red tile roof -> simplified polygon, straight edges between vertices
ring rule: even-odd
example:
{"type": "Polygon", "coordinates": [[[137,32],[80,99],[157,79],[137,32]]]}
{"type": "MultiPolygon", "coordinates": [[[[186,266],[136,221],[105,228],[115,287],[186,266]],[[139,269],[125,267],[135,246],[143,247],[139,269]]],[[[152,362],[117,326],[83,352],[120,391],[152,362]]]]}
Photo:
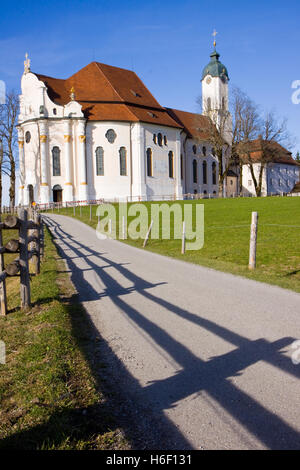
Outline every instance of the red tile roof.
{"type": "Polygon", "coordinates": [[[47,87],[49,98],[55,103],[62,105],[67,104],[70,100],[70,91],[73,86],[75,90],[75,98],[82,106],[85,116],[90,120],[104,121],[108,120],[138,122],[138,121],[179,128],[184,127],[171,117],[165,108],[160,105],[135,73],[128,70],[103,64],[97,62],[93,62],[65,80],[54,78],[38,74],[36,74],[39,79],[44,82],[47,87]]]}
{"type": "MultiPolygon", "coordinates": [[[[293,158],[291,152],[286,149],[277,142],[273,141],[266,141],[260,138],[259,138],[250,142],[246,145],[250,152],[250,157],[252,162],[259,162],[263,159],[270,162],[300,166],[293,158]]],[[[247,164],[247,156],[245,153],[245,157],[241,156],[241,159],[247,164]]]]}
{"type": "Polygon", "coordinates": [[[194,138],[200,140],[209,140],[211,135],[210,128],[213,124],[211,120],[206,116],[199,114],[187,112],[170,108],[166,108],[170,116],[182,127],[183,127],[190,138],[194,138]]]}

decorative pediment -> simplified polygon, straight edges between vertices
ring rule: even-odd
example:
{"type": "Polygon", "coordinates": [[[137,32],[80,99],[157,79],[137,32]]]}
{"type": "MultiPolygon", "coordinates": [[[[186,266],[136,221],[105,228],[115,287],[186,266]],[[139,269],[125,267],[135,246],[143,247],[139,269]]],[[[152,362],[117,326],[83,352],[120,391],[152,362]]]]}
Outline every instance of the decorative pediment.
{"type": "Polygon", "coordinates": [[[74,101],[70,101],[69,103],[64,106],[64,116],[67,117],[71,118],[74,117],[84,117],[82,110],[82,107],[78,102],[74,101]]]}

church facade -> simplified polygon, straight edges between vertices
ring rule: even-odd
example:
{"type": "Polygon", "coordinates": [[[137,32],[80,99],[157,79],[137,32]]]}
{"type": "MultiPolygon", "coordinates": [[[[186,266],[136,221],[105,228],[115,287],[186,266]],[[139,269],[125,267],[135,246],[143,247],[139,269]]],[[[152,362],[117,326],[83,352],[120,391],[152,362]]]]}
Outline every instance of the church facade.
{"type": "MultiPolygon", "coordinates": [[[[20,111],[18,130],[20,171],[19,205],[29,205],[34,201],[40,203],[99,200],[113,200],[128,201],[182,198],[187,194],[199,194],[218,197],[218,161],[210,144],[208,131],[211,121],[207,115],[200,115],[162,107],[134,72],[96,62],[91,63],[67,79],[60,79],[33,73],[30,69],[30,62],[27,57],[21,82],[20,111]]],[[[209,64],[204,69],[202,79],[203,101],[211,106],[207,112],[221,113],[228,110],[228,70],[220,63],[218,54],[214,51],[209,64]]]]}

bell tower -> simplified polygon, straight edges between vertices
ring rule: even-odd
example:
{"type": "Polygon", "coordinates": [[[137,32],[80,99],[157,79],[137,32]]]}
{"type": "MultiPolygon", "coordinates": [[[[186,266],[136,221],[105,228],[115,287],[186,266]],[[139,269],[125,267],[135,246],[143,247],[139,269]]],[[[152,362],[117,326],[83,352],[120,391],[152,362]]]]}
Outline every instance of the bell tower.
{"type": "Polygon", "coordinates": [[[210,117],[213,122],[222,134],[225,140],[231,145],[232,139],[232,119],[229,111],[228,92],[228,87],[229,77],[227,69],[219,60],[220,55],[216,50],[216,31],[213,32],[214,41],[213,45],[214,49],[210,57],[211,59],[209,63],[204,69],[202,75],[202,113],[210,117]]]}

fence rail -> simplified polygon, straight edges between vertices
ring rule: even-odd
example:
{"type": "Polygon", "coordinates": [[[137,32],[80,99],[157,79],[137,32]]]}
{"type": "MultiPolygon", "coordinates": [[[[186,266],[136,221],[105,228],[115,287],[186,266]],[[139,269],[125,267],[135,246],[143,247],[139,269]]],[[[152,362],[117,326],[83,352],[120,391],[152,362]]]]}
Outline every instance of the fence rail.
{"type": "MultiPolygon", "coordinates": [[[[186,193],[179,197],[173,194],[169,195],[164,195],[148,196],[143,198],[139,196],[135,196],[108,198],[70,201],[41,203],[36,203],[34,206],[35,210],[39,211],[52,210],[68,207],[74,207],[91,205],[97,205],[107,203],[120,203],[158,201],[190,200],[211,199],[219,198],[218,194],[212,193],[186,193]]],[[[18,206],[14,207],[8,206],[2,206],[1,210],[2,214],[17,214],[20,207],[29,209],[33,206],[18,206]]],[[[241,193],[243,194],[233,193],[232,195],[228,195],[223,199],[255,198],[256,195],[249,193],[241,193]]],[[[296,193],[271,193],[267,195],[270,197],[300,197],[300,192],[296,193]]]]}
{"type": "Polygon", "coordinates": [[[20,291],[21,309],[25,309],[29,307],[31,302],[29,262],[31,262],[34,274],[38,275],[40,272],[40,266],[41,258],[44,253],[44,226],[40,215],[36,210],[20,208],[17,215],[12,214],[7,216],[4,221],[0,223],[0,315],[7,315],[6,278],[14,276],[20,276],[20,291]],[[18,239],[13,238],[3,245],[3,230],[18,230],[18,239]],[[11,262],[5,266],[4,257],[5,253],[15,253],[19,255],[11,262]]]}

